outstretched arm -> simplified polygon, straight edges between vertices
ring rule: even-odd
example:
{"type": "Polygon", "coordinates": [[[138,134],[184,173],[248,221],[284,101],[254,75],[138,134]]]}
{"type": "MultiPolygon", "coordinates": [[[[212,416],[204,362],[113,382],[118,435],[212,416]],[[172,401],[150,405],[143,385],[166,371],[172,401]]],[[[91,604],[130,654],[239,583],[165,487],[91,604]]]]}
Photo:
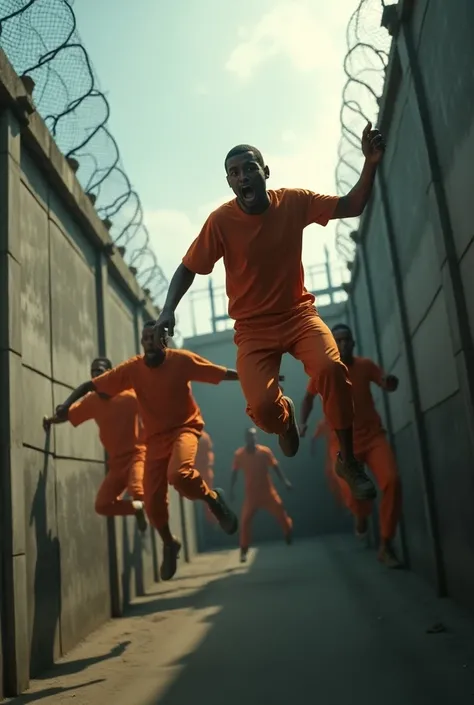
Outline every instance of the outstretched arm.
{"type": "Polygon", "coordinates": [[[303,438],[307,431],[307,423],[313,409],[314,403],[314,399],[315,395],[308,390],[307,390],[302,403],[300,413],[300,434],[303,438]]]}
{"type": "MultiPolygon", "coordinates": [[[[223,381],[237,381],[239,378],[237,371],[233,369],[227,368],[224,376],[223,381]]],[[[285,378],[284,375],[279,375],[279,381],[284,381],[285,378]]]]}
{"type": "Polygon", "coordinates": [[[167,337],[173,337],[175,325],[175,311],[179,303],[191,286],[195,278],[195,273],[188,269],[185,265],[181,263],[176,270],[171,280],[164,306],[154,327],[154,340],[156,345],[160,347],[166,346],[167,342],[167,337]]]}
{"type": "Polygon", "coordinates": [[[381,134],[377,129],[373,130],[370,121],[363,132],[361,145],[363,153],[365,157],[365,162],[360,177],[358,181],[348,194],[340,198],[333,214],[333,219],[341,219],[360,216],[363,212],[368,202],[371,195],[378,165],[382,159],[385,148],[385,143],[381,134]]]}
{"type": "Polygon", "coordinates": [[[60,419],[57,415],[56,413],[52,416],[49,417],[44,415],[42,423],[44,431],[47,432],[50,430],[51,425],[56,424],[60,424],[64,423],[68,420],[64,418],[60,419]]]}
{"type": "Polygon", "coordinates": [[[370,374],[370,380],[386,391],[389,392],[393,392],[397,390],[399,384],[399,380],[396,376],[391,374],[387,375],[384,372],[376,363],[369,359],[368,363],[370,366],[369,372],[370,374]]]}
{"type": "Polygon", "coordinates": [[[56,416],[61,420],[67,420],[70,407],[76,402],[90,392],[94,391],[100,394],[112,397],[124,391],[133,387],[132,379],[130,373],[131,367],[135,362],[137,358],[133,358],[122,363],[111,370],[106,372],[93,380],[86,382],[77,387],[63,403],[56,408],[56,416]]]}
{"type": "Polygon", "coordinates": [[[175,318],[175,311],[178,305],[191,286],[197,274],[206,275],[211,273],[215,264],[223,255],[223,250],[218,227],[215,224],[215,219],[212,213],[207,220],[198,236],[191,245],[172,278],[163,309],[154,328],[154,334],[155,344],[159,346],[166,345],[167,336],[174,336],[175,318]]]}
{"type": "Polygon", "coordinates": [[[277,462],[275,460],[275,464],[272,465],[274,471],[280,482],[285,486],[287,490],[291,490],[293,486],[284,473],[277,462]]]}
{"type": "Polygon", "coordinates": [[[383,376],[381,386],[385,391],[389,392],[393,392],[397,390],[399,385],[399,378],[394,375],[390,375],[383,376]]]}
{"type": "MultiPolygon", "coordinates": [[[[237,371],[233,369],[218,365],[203,357],[192,352],[182,350],[182,355],[183,374],[190,382],[202,382],[217,385],[224,381],[236,381],[239,379],[237,371]]],[[[281,375],[279,379],[285,379],[281,375]]]]}
{"type": "Polygon", "coordinates": [[[240,453],[238,449],[234,454],[234,457],[232,467],[230,482],[230,499],[234,499],[235,487],[240,469],[240,453]]]}
{"type": "MultiPolygon", "coordinates": [[[[43,429],[47,432],[52,424],[61,424],[68,421],[75,427],[76,427],[89,420],[95,418],[97,407],[97,396],[93,394],[86,394],[83,398],[67,407],[67,411],[56,412],[52,417],[43,417],[43,429]]],[[[60,410],[65,405],[61,405],[60,410]]],[[[83,386],[81,385],[78,390],[83,386]]],[[[70,395],[72,397],[74,393],[70,395]]]]}
{"type": "Polygon", "coordinates": [[[239,469],[234,467],[231,472],[230,487],[230,499],[233,499],[235,491],[235,487],[237,480],[239,469]]]}
{"type": "Polygon", "coordinates": [[[233,369],[227,368],[224,375],[223,381],[235,381],[239,380],[237,371],[233,369]]]}
{"type": "Polygon", "coordinates": [[[316,451],[316,445],[319,439],[326,436],[326,441],[328,441],[330,433],[330,428],[328,422],[324,416],[317,425],[311,441],[311,455],[315,455],[316,451]]]}
{"type": "Polygon", "coordinates": [[[62,423],[68,420],[68,413],[71,406],[76,402],[83,398],[88,393],[95,391],[94,381],[90,380],[83,383],[76,388],[63,403],[57,406],[55,414],[53,418],[54,419],[53,423],[62,423]]]}
{"type": "Polygon", "coordinates": [[[196,274],[185,266],[183,263],[180,263],[175,272],[171,280],[163,310],[172,311],[174,312],[183,297],[187,292],[193,283],[195,278],[196,274]]]}

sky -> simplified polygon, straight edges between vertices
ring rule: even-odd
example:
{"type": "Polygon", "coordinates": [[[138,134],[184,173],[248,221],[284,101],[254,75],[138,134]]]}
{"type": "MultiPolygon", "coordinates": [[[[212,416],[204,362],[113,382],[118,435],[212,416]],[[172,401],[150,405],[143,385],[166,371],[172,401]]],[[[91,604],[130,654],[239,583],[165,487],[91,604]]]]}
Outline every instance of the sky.
{"type": "MultiPolygon", "coordinates": [[[[340,130],[339,114],[344,80],[345,29],[358,0],[240,0],[236,3],[225,0],[181,0],[167,3],[154,0],[76,0],[74,7],[78,29],[111,107],[109,126],[119,146],[127,174],[141,199],[153,247],[166,276],[170,278],[210,211],[233,196],[226,183],[223,162],[226,152],[237,143],[249,143],[259,147],[271,171],[269,188],[300,187],[323,193],[335,193],[334,174],[340,130]]],[[[185,336],[193,333],[192,309],[198,334],[210,331],[206,277],[196,277],[192,295],[179,306],[179,331],[185,336]]],[[[313,225],[304,234],[303,260],[306,268],[323,261],[325,245],[337,263],[338,257],[334,250],[334,223],[324,229],[313,225]]],[[[219,262],[211,276],[214,288],[224,284],[223,266],[219,262]]],[[[224,313],[223,297],[218,312],[224,313]]]]}

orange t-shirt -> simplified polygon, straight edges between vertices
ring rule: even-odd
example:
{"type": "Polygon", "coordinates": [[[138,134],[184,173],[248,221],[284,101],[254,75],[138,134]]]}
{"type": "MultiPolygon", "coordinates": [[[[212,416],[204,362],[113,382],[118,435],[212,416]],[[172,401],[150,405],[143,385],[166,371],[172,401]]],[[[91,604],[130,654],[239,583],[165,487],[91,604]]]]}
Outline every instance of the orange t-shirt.
{"type": "Polygon", "coordinates": [[[233,470],[237,471],[241,470],[244,474],[245,488],[245,493],[249,498],[262,497],[276,492],[274,485],[270,476],[269,469],[278,465],[278,463],[270,448],[260,445],[256,445],[255,450],[251,451],[244,447],[242,447],[235,452],[233,466],[233,470]]]}
{"type": "MultiPolygon", "coordinates": [[[[359,448],[368,442],[376,435],[384,431],[381,419],[376,409],[370,387],[372,382],[382,387],[383,372],[380,367],[370,359],[355,356],[352,364],[347,366],[349,378],[352,384],[352,391],[354,407],[354,446],[359,448]]],[[[306,391],[314,396],[318,394],[317,386],[314,380],[310,380],[306,391]]],[[[338,442],[335,433],[331,431],[331,443],[338,442]]]]}
{"type": "Polygon", "coordinates": [[[134,391],[129,389],[109,399],[104,399],[94,392],[89,394],[69,408],[68,419],[74,428],[89,420],[94,420],[98,426],[100,439],[110,459],[132,453],[139,448],[143,448],[141,434],[141,428],[139,418],[137,399],[134,391]]]}
{"type": "Polygon", "coordinates": [[[211,273],[216,262],[223,257],[226,273],[226,289],[229,300],[229,317],[239,321],[265,315],[285,313],[306,302],[310,304],[314,303],[314,296],[307,291],[304,285],[304,272],[302,264],[302,237],[304,228],[313,223],[325,226],[333,216],[339,197],[322,196],[306,190],[296,189],[269,190],[270,207],[262,215],[250,215],[241,210],[235,199],[218,208],[209,217],[183,259],[183,264],[194,273],[203,275],[211,273]]]}
{"type": "Polygon", "coordinates": [[[201,382],[218,384],[224,379],[226,368],[215,364],[191,352],[184,350],[167,349],[163,363],[157,367],[150,367],[146,365],[143,355],[135,356],[93,380],[95,389],[99,392],[114,396],[125,389],[132,388],[137,396],[139,412],[143,423],[145,439],[148,445],[152,439],[164,442],[185,428],[200,434],[204,425],[200,410],[192,394],[190,382],[201,382]]]}

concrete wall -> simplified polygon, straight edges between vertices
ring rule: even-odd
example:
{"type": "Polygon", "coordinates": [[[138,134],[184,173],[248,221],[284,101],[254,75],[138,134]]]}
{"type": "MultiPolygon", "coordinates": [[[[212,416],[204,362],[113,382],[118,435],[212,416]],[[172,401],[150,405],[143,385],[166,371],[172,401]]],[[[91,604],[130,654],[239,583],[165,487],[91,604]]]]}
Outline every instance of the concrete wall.
{"type": "MultiPolygon", "coordinates": [[[[285,504],[294,521],[295,536],[299,537],[347,530],[351,525],[350,520],[337,504],[328,487],[324,470],[326,459],[324,442],[317,444],[315,457],[310,454],[310,436],[302,442],[301,450],[295,458],[289,459],[282,455],[275,437],[259,431],[259,442],[270,447],[275,454],[282,468],[294,485],[294,492],[288,493],[282,488],[278,488],[285,504]]],[[[215,486],[228,490],[233,457],[235,450],[243,445],[245,431],[252,423],[245,413],[246,406],[239,383],[223,383],[217,387],[201,384],[194,384],[193,392],[202,410],[207,429],[213,440],[215,455],[215,486]]],[[[233,341],[233,330],[188,339],[183,343],[185,347],[219,364],[235,369],[236,362],[236,348],[233,341]]],[[[289,355],[284,355],[280,372],[286,376],[282,385],[285,392],[294,400],[298,410],[306,390],[307,378],[301,364],[289,355]]],[[[201,546],[238,546],[237,537],[227,537],[204,521],[204,512],[200,512],[199,534],[201,546]]],[[[281,531],[272,518],[261,512],[254,518],[254,541],[281,539],[281,531]]],[[[338,322],[347,322],[346,308],[342,304],[332,307],[322,308],[320,313],[329,326],[338,322]]],[[[236,492],[235,509],[240,510],[243,498],[243,483],[241,477],[236,492]]],[[[317,402],[310,422],[311,434],[321,415],[321,406],[317,402]]]]}
{"type": "MultiPolygon", "coordinates": [[[[109,234],[30,101],[21,82],[0,52],[0,386],[2,390],[0,413],[1,482],[2,622],[0,695],[14,695],[27,688],[29,678],[38,674],[111,616],[119,616],[130,599],[143,592],[158,579],[159,558],[155,533],[140,537],[133,518],[106,521],[94,513],[94,496],[105,474],[104,455],[93,421],[75,430],[67,424],[53,429],[46,438],[41,421],[76,386],[88,378],[92,357],[106,354],[116,364],[138,352],[142,320],[156,316],[156,310],[140,288],[119,253],[111,253],[109,234]]],[[[194,519],[190,505],[182,509],[178,497],[173,493],[172,506],[175,533],[188,536],[187,557],[195,552],[194,519]]]]}
{"type": "Polygon", "coordinates": [[[379,121],[389,144],[371,204],[360,225],[350,304],[358,322],[360,346],[364,354],[379,358],[387,370],[400,376],[400,391],[389,397],[388,413],[404,487],[404,521],[407,555],[412,568],[430,581],[438,590],[474,607],[474,516],[473,417],[474,362],[472,336],[474,316],[474,230],[469,206],[472,188],[472,165],[474,158],[474,115],[472,110],[474,46],[468,29],[474,24],[474,5],[470,0],[448,3],[437,0],[399,3],[401,23],[395,36],[379,121]]]}

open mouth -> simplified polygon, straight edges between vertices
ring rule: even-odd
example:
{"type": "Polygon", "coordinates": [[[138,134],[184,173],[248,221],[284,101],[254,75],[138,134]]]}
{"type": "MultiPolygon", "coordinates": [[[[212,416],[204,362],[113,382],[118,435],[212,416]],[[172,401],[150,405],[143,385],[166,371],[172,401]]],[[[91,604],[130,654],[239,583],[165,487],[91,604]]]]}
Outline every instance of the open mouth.
{"type": "Polygon", "coordinates": [[[249,202],[254,200],[255,196],[255,192],[252,188],[248,186],[244,186],[241,190],[242,199],[246,202],[249,202]]]}

